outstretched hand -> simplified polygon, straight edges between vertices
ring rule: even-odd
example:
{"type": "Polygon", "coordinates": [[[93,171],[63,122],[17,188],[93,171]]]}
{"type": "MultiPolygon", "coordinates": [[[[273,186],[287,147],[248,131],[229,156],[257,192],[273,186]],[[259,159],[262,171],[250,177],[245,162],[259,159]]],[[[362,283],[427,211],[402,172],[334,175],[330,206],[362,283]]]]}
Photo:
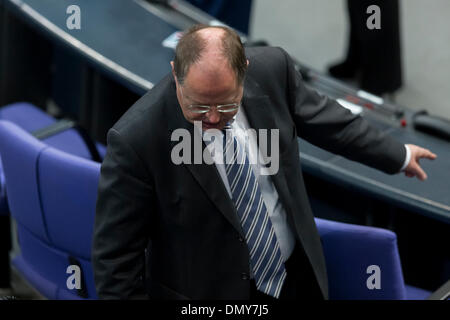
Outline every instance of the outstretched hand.
{"type": "Polygon", "coordinates": [[[432,160],[436,159],[437,155],[431,152],[430,150],[422,148],[415,145],[409,144],[407,145],[410,149],[411,153],[411,158],[407,166],[404,171],[407,177],[413,177],[417,176],[419,180],[423,181],[427,179],[427,175],[424,170],[420,167],[419,162],[420,159],[425,158],[432,160]]]}

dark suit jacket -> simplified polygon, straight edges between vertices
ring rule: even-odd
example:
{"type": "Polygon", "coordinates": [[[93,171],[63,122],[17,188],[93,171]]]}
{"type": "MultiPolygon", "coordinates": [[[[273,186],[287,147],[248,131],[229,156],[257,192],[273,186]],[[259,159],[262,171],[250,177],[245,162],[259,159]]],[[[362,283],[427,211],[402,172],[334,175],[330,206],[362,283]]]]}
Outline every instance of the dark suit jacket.
{"type": "MultiPolygon", "coordinates": [[[[108,133],[108,150],[101,169],[92,256],[96,286],[100,298],[134,298],[144,294],[144,273],[150,272],[150,297],[173,299],[249,299],[250,284],[245,275],[249,275],[249,254],[235,209],[214,165],[172,164],[170,151],[176,142],[171,142],[171,134],[175,129],[184,128],[193,133],[193,126],[183,118],[176,96],[174,80],[169,75],[132,106],[108,133]],[[151,239],[151,253],[148,266],[145,266],[144,251],[151,239]]],[[[280,129],[280,170],[272,178],[288,217],[288,223],[313,270],[309,276],[315,279],[324,297],[328,296],[326,269],[320,239],[314,222],[302,176],[297,135],[323,148],[390,173],[398,172],[405,158],[405,149],[403,145],[372,128],[361,117],[353,115],[334,101],[307,89],[288,55],[280,48],[254,48],[246,50],[250,63],[246,79],[242,104],[250,124],[255,129],[280,129]]]]}

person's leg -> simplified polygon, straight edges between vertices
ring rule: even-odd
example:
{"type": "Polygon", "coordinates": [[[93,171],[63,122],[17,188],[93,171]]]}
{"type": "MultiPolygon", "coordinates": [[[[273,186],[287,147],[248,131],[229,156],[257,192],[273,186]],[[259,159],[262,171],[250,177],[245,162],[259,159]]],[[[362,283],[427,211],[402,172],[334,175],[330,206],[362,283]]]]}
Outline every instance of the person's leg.
{"type": "Polygon", "coordinates": [[[10,263],[9,254],[11,247],[10,222],[10,217],[6,215],[2,215],[0,218],[0,278],[0,289],[10,288],[10,263]]]}
{"type": "Polygon", "coordinates": [[[362,48],[361,57],[362,61],[361,68],[361,88],[372,93],[381,95],[381,94],[394,92],[400,88],[402,84],[402,75],[401,52],[399,15],[399,4],[398,0],[374,0],[369,3],[380,6],[381,16],[381,30],[370,30],[366,27],[361,36],[362,48]]]}
{"type": "Polygon", "coordinates": [[[287,278],[285,284],[281,292],[280,299],[283,300],[323,300],[323,296],[308,258],[302,247],[298,244],[297,244],[293,253],[286,263],[287,278]]]}
{"type": "Polygon", "coordinates": [[[346,79],[350,79],[355,77],[359,68],[360,62],[360,46],[358,32],[358,21],[359,7],[358,0],[347,0],[347,11],[349,23],[349,34],[347,54],[344,61],[335,65],[329,67],[329,73],[333,76],[337,78],[346,79]]]}

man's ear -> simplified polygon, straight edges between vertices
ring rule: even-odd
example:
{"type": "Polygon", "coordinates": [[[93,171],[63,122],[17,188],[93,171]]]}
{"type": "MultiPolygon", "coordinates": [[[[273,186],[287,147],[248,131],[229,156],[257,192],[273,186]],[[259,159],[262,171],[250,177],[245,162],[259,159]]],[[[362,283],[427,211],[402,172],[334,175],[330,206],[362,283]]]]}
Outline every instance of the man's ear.
{"type": "Polygon", "coordinates": [[[249,64],[249,60],[247,58],[246,62],[247,60],[247,68],[249,64]]]}
{"type": "Polygon", "coordinates": [[[174,62],[172,61],[170,61],[171,69],[172,74],[175,80],[177,80],[174,68],[174,62]]]}

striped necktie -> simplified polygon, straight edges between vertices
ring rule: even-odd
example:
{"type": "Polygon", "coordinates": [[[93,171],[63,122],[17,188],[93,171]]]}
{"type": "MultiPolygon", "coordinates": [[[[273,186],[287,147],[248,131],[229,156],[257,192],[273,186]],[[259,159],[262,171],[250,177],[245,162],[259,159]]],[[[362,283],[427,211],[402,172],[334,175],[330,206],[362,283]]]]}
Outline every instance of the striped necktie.
{"type": "Polygon", "coordinates": [[[269,214],[264,203],[258,181],[253,173],[247,156],[244,149],[238,142],[236,137],[232,136],[231,131],[227,129],[227,134],[224,134],[224,157],[226,173],[230,187],[233,201],[237,211],[243,229],[250,254],[250,264],[252,268],[255,279],[257,289],[278,299],[280,294],[283,283],[286,277],[286,273],[280,249],[269,214]]]}

